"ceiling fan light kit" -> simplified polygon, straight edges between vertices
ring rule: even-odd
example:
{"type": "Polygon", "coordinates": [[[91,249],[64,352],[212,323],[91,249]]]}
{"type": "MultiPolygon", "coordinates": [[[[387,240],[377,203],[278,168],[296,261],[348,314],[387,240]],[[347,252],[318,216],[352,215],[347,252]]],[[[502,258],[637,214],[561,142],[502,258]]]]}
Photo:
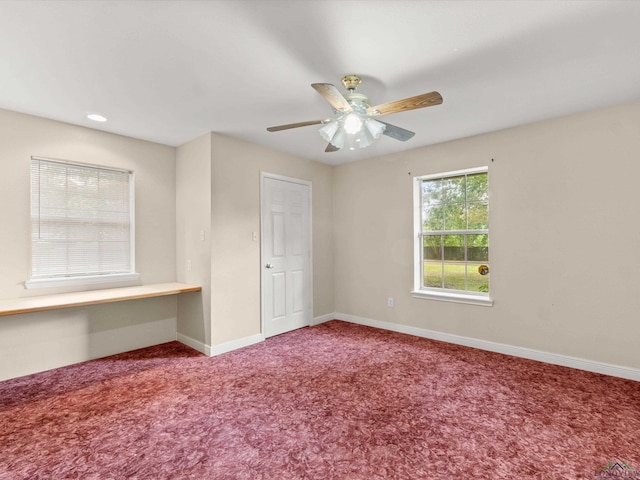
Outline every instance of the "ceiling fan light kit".
{"type": "Polygon", "coordinates": [[[346,148],[353,150],[357,148],[364,148],[372,144],[374,140],[380,138],[383,134],[400,141],[405,141],[413,137],[415,133],[378,120],[374,117],[441,104],[443,99],[437,91],[381,105],[373,106],[365,95],[354,92],[361,82],[361,78],[356,75],[347,75],[342,78],[342,84],[349,92],[343,96],[333,84],[313,83],[312,87],[330,103],[334,110],[335,118],[309,121],[266,128],[271,132],[311,125],[323,124],[319,131],[322,138],[328,142],[325,152],[333,152],[346,148]]]}
{"type": "Polygon", "coordinates": [[[319,131],[321,137],[339,150],[346,146],[351,150],[358,148],[364,148],[372,144],[373,140],[381,137],[387,125],[374,119],[354,112],[340,115],[337,119],[330,119],[319,131]]]}

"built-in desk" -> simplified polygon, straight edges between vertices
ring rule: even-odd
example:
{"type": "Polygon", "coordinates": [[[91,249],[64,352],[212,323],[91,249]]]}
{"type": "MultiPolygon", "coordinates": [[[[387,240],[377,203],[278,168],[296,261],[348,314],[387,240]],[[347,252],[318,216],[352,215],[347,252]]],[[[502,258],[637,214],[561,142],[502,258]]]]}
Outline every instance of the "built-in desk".
{"type": "Polygon", "coordinates": [[[30,313],[81,306],[157,297],[162,296],[201,291],[201,286],[175,282],[171,283],[154,284],[120,288],[104,289],[70,293],[0,300],[0,316],[30,313]]]}

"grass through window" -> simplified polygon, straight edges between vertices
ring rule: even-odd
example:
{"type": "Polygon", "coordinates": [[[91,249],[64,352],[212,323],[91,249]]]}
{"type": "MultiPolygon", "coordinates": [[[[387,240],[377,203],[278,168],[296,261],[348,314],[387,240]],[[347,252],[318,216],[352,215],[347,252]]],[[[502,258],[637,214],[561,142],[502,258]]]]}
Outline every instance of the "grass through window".
{"type": "Polygon", "coordinates": [[[443,264],[439,262],[435,263],[424,261],[424,286],[434,288],[443,288],[447,289],[474,292],[489,292],[489,275],[481,276],[477,269],[481,264],[469,263],[465,265],[464,263],[447,263],[443,264]],[[465,269],[466,271],[466,285],[465,282],[465,269]]]}

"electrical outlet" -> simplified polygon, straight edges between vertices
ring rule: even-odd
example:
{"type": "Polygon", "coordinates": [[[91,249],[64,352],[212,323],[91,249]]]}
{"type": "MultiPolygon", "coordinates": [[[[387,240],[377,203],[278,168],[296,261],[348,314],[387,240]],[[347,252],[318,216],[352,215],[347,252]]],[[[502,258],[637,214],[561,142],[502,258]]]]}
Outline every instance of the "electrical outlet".
{"type": "Polygon", "coordinates": [[[389,308],[393,308],[394,306],[394,298],[392,297],[388,297],[387,301],[387,305],[389,308]]]}

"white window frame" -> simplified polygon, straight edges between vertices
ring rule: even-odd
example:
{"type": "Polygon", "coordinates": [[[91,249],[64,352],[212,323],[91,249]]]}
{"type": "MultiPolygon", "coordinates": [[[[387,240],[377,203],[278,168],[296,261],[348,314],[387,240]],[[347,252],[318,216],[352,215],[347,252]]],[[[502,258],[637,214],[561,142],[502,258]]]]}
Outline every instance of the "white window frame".
{"type": "MultiPolygon", "coordinates": [[[[414,177],[413,181],[414,215],[414,287],[411,293],[414,298],[418,298],[486,306],[493,306],[493,301],[489,294],[468,292],[450,291],[443,289],[431,288],[423,286],[423,268],[422,201],[422,183],[424,180],[444,178],[481,173],[488,173],[488,167],[478,167],[467,169],[414,177]]],[[[473,231],[466,230],[452,233],[466,234],[473,231]]],[[[489,234],[489,228],[485,233],[489,234]]]]}
{"type": "MultiPolygon", "coordinates": [[[[106,170],[127,173],[129,177],[129,241],[130,255],[129,272],[108,273],[95,275],[85,274],[63,275],[55,275],[32,278],[33,269],[30,265],[29,279],[24,283],[27,289],[36,288],[93,285],[106,283],[136,281],[140,276],[135,269],[135,179],[134,172],[130,170],[121,169],[86,163],[64,160],[38,157],[33,156],[30,161],[42,161],[69,165],[92,169],[106,170]]],[[[31,263],[33,260],[33,242],[30,231],[31,257],[31,263]]]]}

